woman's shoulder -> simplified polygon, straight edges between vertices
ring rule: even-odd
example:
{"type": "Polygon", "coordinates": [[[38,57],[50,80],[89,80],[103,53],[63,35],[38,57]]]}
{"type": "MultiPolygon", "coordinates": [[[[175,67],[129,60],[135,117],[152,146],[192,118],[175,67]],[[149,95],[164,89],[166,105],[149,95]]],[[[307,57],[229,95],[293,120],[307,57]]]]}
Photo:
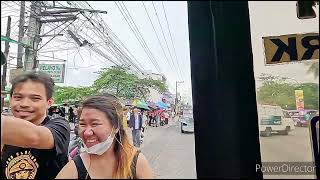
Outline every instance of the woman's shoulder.
{"type": "Polygon", "coordinates": [[[137,178],[139,179],[143,178],[147,178],[152,179],[153,177],[153,173],[151,168],[147,159],[143,153],[138,151],[137,164],[136,168],[137,174],[137,178]]]}
{"type": "Polygon", "coordinates": [[[78,179],[78,172],[74,161],[72,160],[70,160],[62,169],[56,177],[56,179],[78,179]]]}

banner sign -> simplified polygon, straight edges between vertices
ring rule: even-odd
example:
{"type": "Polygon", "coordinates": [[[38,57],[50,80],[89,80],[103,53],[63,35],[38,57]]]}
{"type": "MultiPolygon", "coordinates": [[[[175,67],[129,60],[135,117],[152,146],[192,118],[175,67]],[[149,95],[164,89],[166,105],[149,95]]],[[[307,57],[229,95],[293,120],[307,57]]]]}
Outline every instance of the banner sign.
{"type": "Polygon", "coordinates": [[[65,64],[39,64],[39,71],[44,72],[50,75],[53,79],[55,83],[64,83],[65,68],[65,64]]]}
{"type": "Polygon", "coordinates": [[[305,34],[294,34],[278,36],[263,37],[263,41],[265,53],[265,57],[266,61],[265,64],[276,64],[288,62],[295,62],[309,60],[319,60],[319,33],[307,33],[305,34]]]}
{"type": "Polygon", "coordinates": [[[304,99],[303,90],[295,90],[296,107],[297,110],[303,110],[304,108],[304,99]]]}

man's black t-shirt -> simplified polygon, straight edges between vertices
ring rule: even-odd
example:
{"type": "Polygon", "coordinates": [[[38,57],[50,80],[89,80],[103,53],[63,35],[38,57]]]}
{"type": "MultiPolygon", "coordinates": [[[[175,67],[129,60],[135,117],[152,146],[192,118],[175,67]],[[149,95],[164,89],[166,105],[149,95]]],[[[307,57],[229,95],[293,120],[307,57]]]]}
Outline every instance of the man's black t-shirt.
{"type": "Polygon", "coordinates": [[[1,173],[1,179],[54,179],[59,172],[64,166],[68,161],[68,147],[70,139],[70,126],[68,122],[63,118],[60,117],[51,119],[47,116],[41,125],[46,127],[50,130],[53,135],[55,147],[52,149],[43,149],[23,148],[14,146],[6,145],[4,146],[1,161],[2,172],[1,173]]]}

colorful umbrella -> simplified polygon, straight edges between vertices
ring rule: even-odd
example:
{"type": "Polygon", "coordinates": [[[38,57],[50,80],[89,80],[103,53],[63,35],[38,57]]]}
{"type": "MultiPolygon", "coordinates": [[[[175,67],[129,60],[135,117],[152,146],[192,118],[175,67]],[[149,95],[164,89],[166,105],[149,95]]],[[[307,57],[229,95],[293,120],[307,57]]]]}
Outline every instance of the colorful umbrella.
{"type": "Polygon", "coordinates": [[[147,103],[149,107],[153,109],[157,109],[157,107],[156,103],[149,101],[147,102],[149,103],[147,103]]]}
{"type": "Polygon", "coordinates": [[[128,100],[127,102],[126,100],[125,106],[132,106],[132,102],[134,102],[132,100],[128,100]]]}
{"type": "Polygon", "coordinates": [[[135,99],[134,101],[133,99],[132,106],[137,106],[140,100],[135,99]]]}
{"type": "Polygon", "coordinates": [[[133,100],[129,100],[124,104],[127,106],[137,106],[137,105],[139,102],[139,100],[135,99],[133,100]]]}
{"type": "Polygon", "coordinates": [[[136,106],[137,107],[141,109],[143,109],[150,110],[150,109],[145,101],[141,100],[140,102],[139,100],[136,106]]]}
{"type": "Polygon", "coordinates": [[[156,105],[161,109],[165,109],[169,107],[167,104],[161,101],[159,101],[156,105]]]}

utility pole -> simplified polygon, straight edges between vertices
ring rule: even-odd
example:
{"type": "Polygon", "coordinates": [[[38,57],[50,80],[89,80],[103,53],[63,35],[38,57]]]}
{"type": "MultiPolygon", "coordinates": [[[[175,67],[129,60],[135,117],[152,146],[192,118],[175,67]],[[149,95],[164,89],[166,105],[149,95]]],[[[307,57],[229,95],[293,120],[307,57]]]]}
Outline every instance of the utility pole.
{"type": "MultiPolygon", "coordinates": [[[[6,81],[7,67],[8,62],[6,63],[4,64],[3,67],[2,83],[1,90],[3,91],[5,90],[5,86],[7,85],[6,81]]],[[[7,27],[6,38],[10,38],[11,28],[11,18],[12,17],[8,16],[7,27]]],[[[7,60],[8,61],[9,47],[10,49],[9,43],[7,40],[5,43],[5,49],[4,54],[7,60]]],[[[1,113],[4,105],[4,98],[1,98],[1,113]]]]}
{"type": "Polygon", "coordinates": [[[28,28],[27,33],[28,37],[30,38],[28,44],[31,46],[25,49],[25,71],[30,71],[36,69],[38,63],[36,59],[38,46],[41,40],[40,37],[40,28],[41,30],[40,16],[41,10],[40,1],[31,1],[31,11],[28,28]]]}
{"type": "Polygon", "coordinates": [[[176,92],[175,105],[176,112],[177,112],[178,98],[178,90],[177,89],[178,83],[182,83],[185,81],[176,81],[176,92]]]}
{"type": "MultiPolygon", "coordinates": [[[[24,31],[25,17],[25,1],[21,1],[20,14],[19,25],[19,29],[18,42],[20,42],[21,42],[24,35],[24,31]]],[[[18,44],[17,61],[17,68],[19,69],[23,68],[22,55],[23,57],[23,47],[20,43],[18,44]]]]}
{"type": "MultiPolygon", "coordinates": [[[[29,38],[28,45],[31,46],[25,49],[25,71],[35,70],[38,66],[37,54],[38,50],[38,46],[41,41],[41,37],[49,36],[49,35],[45,34],[42,36],[40,34],[41,27],[43,23],[62,22],[72,21],[77,19],[76,15],[71,14],[70,13],[76,12],[78,13],[86,11],[89,12],[108,13],[106,11],[102,11],[96,10],[73,8],[63,7],[55,7],[55,2],[53,7],[51,6],[45,6],[40,3],[43,1],[31,1],[31,11],[27,34],[29,38]],[[41,17],[49,17],[47,16],[56,17],[61,17],[63,18],[49,19],[51,20],[45,19],[41,19],[41,17]],[[41,12],[42,7],[46,8],[46,11],[41,12]],[[63,9],[61,10],[47,10],[50,9],[54,9],[56,8],[63,9]],[[69,14],[64,14],[68,12],[69,14]]],[[[44,46],[57,36],[62,34],[57,34],[59,35],[54,35],[52,39],[47,42],[44,46]]],[[[82,45],[85,45],[85,41],[82,45]]],[[[52,30],[48,31],[51,32],[52,30]]]]}

